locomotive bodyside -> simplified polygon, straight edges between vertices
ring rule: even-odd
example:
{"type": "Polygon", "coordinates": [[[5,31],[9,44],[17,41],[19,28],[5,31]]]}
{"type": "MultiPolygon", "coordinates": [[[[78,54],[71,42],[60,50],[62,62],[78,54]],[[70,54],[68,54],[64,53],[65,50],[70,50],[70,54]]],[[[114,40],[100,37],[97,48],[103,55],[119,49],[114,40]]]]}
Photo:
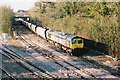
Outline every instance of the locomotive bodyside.
{"type": "Polygon", "coordinates": [[[70,43],[69,45],[69,40],[67,40],[65,35],[62,35],[62,33],[57,31],[49,30],[46,32],[46,35],[47,39],[51,40],[64,46],[69,47],[70,43]]]}
{"type": "Polygon", "coordinates": [[[68,48],[74,49],[77,48],[83,48],[84,44],[83,46],[83,40],[79,37],[75,36],[71,34],[66,34],[61,32],[50,30],[48,30],[46,34],[47,38],[62,45],[68,48]]]}

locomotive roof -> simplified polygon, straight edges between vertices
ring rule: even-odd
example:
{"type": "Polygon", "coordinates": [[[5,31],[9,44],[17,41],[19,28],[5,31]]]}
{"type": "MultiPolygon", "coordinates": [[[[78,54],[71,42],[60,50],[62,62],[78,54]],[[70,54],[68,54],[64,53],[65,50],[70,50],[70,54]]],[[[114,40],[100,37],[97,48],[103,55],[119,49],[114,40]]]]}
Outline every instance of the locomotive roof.
{"type": "Polygon", "coordinates": [[[48,30],[49,33],[61,38],[71,40],[76,37],[78,36],[76,36],[71,34],[67,34],[63,32],[56,31],[52,30],[48,30]]]}

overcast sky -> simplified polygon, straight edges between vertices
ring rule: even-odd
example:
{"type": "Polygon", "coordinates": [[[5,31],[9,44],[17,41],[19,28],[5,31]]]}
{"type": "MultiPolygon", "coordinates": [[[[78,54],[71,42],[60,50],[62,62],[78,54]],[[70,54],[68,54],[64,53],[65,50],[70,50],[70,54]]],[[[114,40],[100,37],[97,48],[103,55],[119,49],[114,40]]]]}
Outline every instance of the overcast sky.
{"type": "Polygon", "coordinates": [[[31,8],[34,4],[34,2],[39,1],[37,0],[0,0],[0,5],[6,5],[11,7],[14,11],[18,11],[20,9],[27,10],[31,8]]]}
{"type": "MultiPolygon", "coordinates": [[[[62,2],[67,1],[71,1],[69,0],[0,0],[0,5],[6,5],[11,7],[14,11],[18,11],[20,9],[27,10],[31,8],[34,4],[34,2],[39,1],[58,1],[62,2]]],[[[120,0],[100,0],[101,1],[107,1],[110,2],[108,1],[112,2],[116,2],[120,1],[120,0]]],[[[96,1],[100,1],[98,0],[79,0],[78,1],[82,2],[81,1],[85,2],[83,1],[89,1],[87,2],[91,1],[90,2],[96,1]]],[[[73,0],[73,1],[77,1],[77,0],[73,0]]]]}

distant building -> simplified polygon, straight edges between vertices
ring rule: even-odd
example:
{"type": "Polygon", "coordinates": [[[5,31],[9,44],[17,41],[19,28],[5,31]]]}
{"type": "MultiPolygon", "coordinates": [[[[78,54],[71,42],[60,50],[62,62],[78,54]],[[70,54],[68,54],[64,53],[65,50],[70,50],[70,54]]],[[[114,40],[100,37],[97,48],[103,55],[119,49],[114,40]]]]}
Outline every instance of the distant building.
{"type": "Polygon", "coordinates": [[[26,12],[23,10],[19,10],[16,12],[26,12]]]}
{"type": "Polygon", "coordinates": [[[15,14],[16,17],[29,17],[28,12],[24,10],[20,10],[22,9],[18,10],[15,14]]]}

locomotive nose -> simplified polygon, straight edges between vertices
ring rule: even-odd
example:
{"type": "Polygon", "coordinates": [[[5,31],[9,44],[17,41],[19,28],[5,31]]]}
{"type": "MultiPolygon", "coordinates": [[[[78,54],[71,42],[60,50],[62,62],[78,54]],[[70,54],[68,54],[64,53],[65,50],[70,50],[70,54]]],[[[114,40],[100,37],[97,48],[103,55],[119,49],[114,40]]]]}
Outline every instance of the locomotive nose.
{"type": "Polygon", "coordinates": [[[79,38],[75,38],[77,39],[73,39],[72,42],[72,47],[73,49],[78,48],[83,48],[83,40],[79,38]]]}
{"type": "Polygon", "coordinates": [[[78,48],[83,48],[83,40],[78,40],[77,47],[78,48]]]}

